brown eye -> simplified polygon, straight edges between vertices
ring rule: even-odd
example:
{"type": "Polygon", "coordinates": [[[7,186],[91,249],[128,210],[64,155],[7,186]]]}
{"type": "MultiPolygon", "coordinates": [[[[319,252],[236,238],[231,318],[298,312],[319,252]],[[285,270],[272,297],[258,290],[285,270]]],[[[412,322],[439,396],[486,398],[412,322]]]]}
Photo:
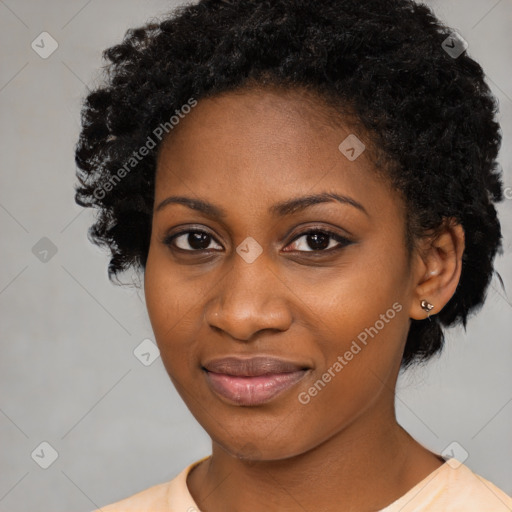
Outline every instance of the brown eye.
{"type": "Polygon", "coordinates": [[[299,235],[294,239],[293,243],[296,244],[296,241],[304,238],[305,242],[301,244],[301,248],[291,249],[300,252],[329,252],[332,250],[336,250],[347,246],[354,243],[344,237],[331,231],[323,229],[314,229],[305,232],[299,235]]]}
{"type": "Polygon", "coordinates": [[[184,251],[191,252],[196,252],[206,250],[210,250],[209,247],[214,238],[208,232],[197,230],[191,230],[187,231],[183,231],[163,239],[165,244],[173,248],[177,248],[184,251]],[[191,249],[187,248],[188,245],[191,249]]]}

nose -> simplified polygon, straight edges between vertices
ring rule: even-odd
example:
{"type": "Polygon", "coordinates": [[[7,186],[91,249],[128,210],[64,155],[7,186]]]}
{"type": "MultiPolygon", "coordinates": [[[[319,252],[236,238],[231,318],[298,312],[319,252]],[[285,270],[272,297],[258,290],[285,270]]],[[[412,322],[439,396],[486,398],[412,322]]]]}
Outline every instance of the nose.
{"type": "Polygon", "coordinates": [[[285,282],[267,262],[263,253],[253,263],[248,263],[238,255],[234,256],[234,263],[225,276],[213,290],[214,295],[205,305],[205,319],[211,328],[223,331],[236,340],[249,341],[261,330],[285,331],[290,327],[293,317],[290,308],[290,299],[291,293],[285,282]]]}

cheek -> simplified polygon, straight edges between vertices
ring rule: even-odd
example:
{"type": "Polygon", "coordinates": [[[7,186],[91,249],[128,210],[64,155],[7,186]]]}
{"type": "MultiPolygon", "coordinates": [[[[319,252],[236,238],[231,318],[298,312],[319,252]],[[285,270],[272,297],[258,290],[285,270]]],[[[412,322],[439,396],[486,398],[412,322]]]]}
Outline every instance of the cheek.
{"type": "Polygon", "coordinates": [[[146,266],[144,284],[146,306],[157,344],[159,348],[164,365],[170,374],[171,378],[179,373],[179,368],[184,369],[194,353],[194,347],[199,341],[198,337],[193,335],[196,325],[197,319],[202,317],[198,313],[199,304],[197,298],[201,296],[201,288],[198,282],[188,279],[185,284],[183,276],[175,267],[171,268],[168,259],[157,250],[150,249],[146,266]]]}
{"type": "Polygon", "coordinates": [[[304,393],[302,403],[309,402],[312,409],[325,407],[328,403],[339,405],[337,418],[349,417],[374,399],[382,388],[384,382],[390,381],[391,386],[392,375],[398,368],[409,325],[406,303],[408,292],[408,277],[406,253],[401,248],[394,253],[381,251],[376,248],[358,251],[356,256],[348,262],[345,269],[340,269],[338,277],[324,283],[323,292],[309,297],[310,321],[318,326],[315,347],[315,360],[319,362],[314,377],[300,390],[304,393]]]}
{"type": "Polygon", "coordinates": [[[407,268],[407,256],[401,244],[396,243],[397,250],[384,249],[385,242],[377,240],[353,251],[345,260],[343,266],[331,273],[331,279],[324,279],[321,293],[317,293],[308,301],[316,317],[321,320],[318,325],[325,328],[325,339],[330,340],[329,346],[342,350],[346,344],[360,335],[363,341],[368,328],[376,327],[382,337],[394,339],[407,327],[407,319],[398,314],[405,309],[405,303],[409,294],[409,272],[407,268]]]}

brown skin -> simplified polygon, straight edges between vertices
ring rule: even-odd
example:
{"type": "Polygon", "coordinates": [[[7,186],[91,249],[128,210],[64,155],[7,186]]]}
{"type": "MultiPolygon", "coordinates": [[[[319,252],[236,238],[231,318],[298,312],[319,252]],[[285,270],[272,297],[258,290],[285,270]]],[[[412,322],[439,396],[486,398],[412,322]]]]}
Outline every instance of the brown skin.
{"type": "Polygon", "coordinates": [[[454,294],[460,275],[464,238],[461,226],[447,224],[439,237],[421,240],[411,256],[406,249],[404,202],[375,172],[366,151],[351,163],[337,148],[352,130],[331,124],[319,99],[308,103],[306,92],[252,89],[201,100],[164,142],[158,160],[152,235],[145,275],[145,295],[150,319],[166,370],[193,415],[212,438],[212,456],[190,473],[187,483],[193,497],[202,511],[371,511],[392,503],[444,462],[418,443],[397,424],[394,407],[394,390],[411,318],[424,319],[427,314],[420,307],[420,299],[428,299],[438,312],[454,294]],[[211,391],[201,367],[209,358],[229,356],[270,355],[301,363],[311,368],[303,380],[264,405],[254,406],[232,405],[211,391]],[[397,302],[402,308],[307,405],[298,400],[299,393],[306,391],[346,352],[360,333],[377,322],[397,302]],[[366,213],[350,205],[329,201],[280,218],[266,212],[275,202],[326,191],[348,196],[362,205],[366,213]],[[206,200],[227,210],[225,219],[207,216],[183,205],[171,204],[157,211],[156,206],[171,194],[206,200]],[[337,251],[340,242],[328,237],[325,249],[317,249],[310,237],[301,235],[310,228],[331,230],[353,242],[337,251]],[[185,235],[174,241],[174,249],[164,243],[164,237],[186,230],[200,229],[210,234],[200,252],[185,235]],[[264,251],[253,263],[247,263],[235,250],[250,235],[264,251]]]}

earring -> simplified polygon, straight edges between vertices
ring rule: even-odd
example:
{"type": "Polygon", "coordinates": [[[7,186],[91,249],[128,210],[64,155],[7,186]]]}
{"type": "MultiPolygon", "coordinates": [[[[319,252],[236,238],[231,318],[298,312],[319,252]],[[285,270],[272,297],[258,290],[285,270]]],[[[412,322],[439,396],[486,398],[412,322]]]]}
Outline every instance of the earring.
{"type": "Polygon", "coordinates": [[[422,309],[426,312],[427,312],[429,319],[430,317],[430,312],[434,307],[435,306],[427,301],[428,300],[422,299],[420,303],[422,309]]]}

